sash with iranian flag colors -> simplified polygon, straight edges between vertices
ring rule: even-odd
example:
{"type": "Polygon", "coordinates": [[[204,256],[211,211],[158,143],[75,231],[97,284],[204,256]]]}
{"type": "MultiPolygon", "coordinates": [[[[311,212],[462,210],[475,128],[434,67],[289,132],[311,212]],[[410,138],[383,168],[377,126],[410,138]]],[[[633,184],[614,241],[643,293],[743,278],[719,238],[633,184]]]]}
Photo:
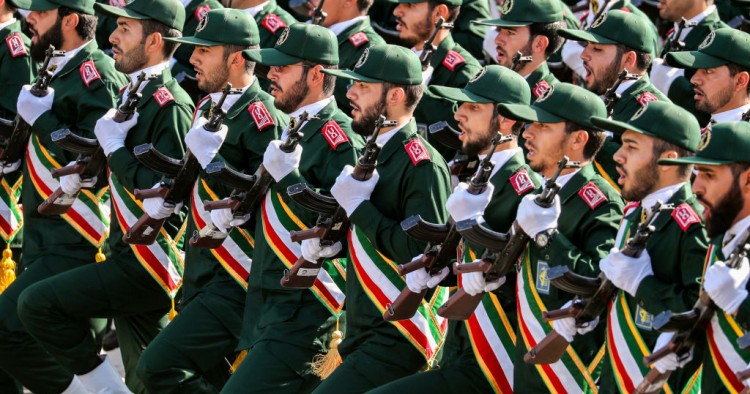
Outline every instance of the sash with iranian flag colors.
{"type": "MultiPolygon", "coordinates": [[[[225,239],[221,246],[210,250],[213,255],[225,269],[243,289],[247,290],[248,284],[247,282],[252,263],[252,259],[251,255],[254,248],[255,242],[254,238],[246,231],[240,228],[234,228],[225,239]]],[[[191,198],[191,210],[190,215],[199,231],[205,227],[210,223],[210,213],[204,209],[203,201],[208,200],[213,201],[219,198],[210,188],[206,183],[204,179],[200,178],[195,184],[191,198]]]]}
{"type": "MultiPolygon", "coordinates": [[[[184,235],[185,225],[184,223],[174,240],[168,235],[165,229],[160,228],[160,234],[152,245],[130,245],[137,259],[169,297],[173,298],[181,284],[184,265],[182,255],[177,245],[184,235]]],[[[135,224],[143,214],[142,204],[126,189],[121,184],[114,173],[109,172],[109,182],[115,215],[123,232],[127,232],[131,226],[135,224]]]]}
{"type": "MultiPolygon", "coordinates": [[[[65,214],[59,215],[89,242],[96,247],[100,247],[109,234],[110,210],[107,203],[108,197],[107,188],[103,188],[97,195],[86,189],[82,189],[74,203],[65,214]]],[[[45,200],[59,187],[59,182],[50,173],[51,169],[63,167],[54,160],[46,148],[42,145],[37,136],[32,136],[29,141],[26,157],[29,175],[37,193],[45,200]]]]}
{"type": "MultiPolygon", "coordinates": [[[[268,191],[261,203],[261,217],[264,236],[269,245],[277,256],[287,268],[291,268],[301,256],[301,244],[292,241],[290,237],[290,231],[298,231],[308,229],[300,219],[296,217],[289,207],[281,198],[279,193],[268,191]]],[[[341,315],[343,308],[345,296],[344,292],[346,275],[345,276],[346,263],[345,259],[325,259],[314,283],[311,290],[319,301],[336,317],[341,315]]]]}
{"type": "MultiPolygon", "coordinates": [[[[404,278],[398,274],[396,265],[376,250],[369,240],[357,227],[353,225],[348,234],[349,250],[353,265],[362,286],[369,298],[381,313],[385,312],[388,305],[393,303],[406,286],[404,278]]],[[[448,299],[448,289],[444,287],[438,287],[430,301],[423,300],[414,316],[410,319],[391,322],[404,337],[423,355],[430,365],[443,344],[445,332],[447,327],[447,320],[437,314],[437,309],[448,299]]]]}
{"type": "MultiPolygon", "coordinates": [[[[511,325],[496,295],[492,293],[487,293],[465,324],[476,359],[485,377],[495,392],[500,393],[509,393],[513,391],[513,362],[516,340],[515,329],[511,325]]],[[[464,243],[463,262],[472,262],[477,258],[474,252],[464,243]]],[[[462,277],[459,274],[459,285],[462,277]]]]}
{"type": "Polygon", "coordinates": [[[0,235],[7,245],[10,243],[21,228],[23,223],[22,209],[18,201],[21,191],[22,176],[19,178],[16,183],[12,186],[7,183],[7,179],[0,180],[0,235]]]}
{"type": "MultiPolygon", "coordinates": [[[[525,249],[522,268],[517,277],[517,310],[519,330],[527,350],[535,347],[553,329],[550,323],[543,322],[541,313],[547,309],[536,290],[531,268],[529,247],[525,249]]],[[[559,393],[599,392],[588,366],[584,365],[572,346],[569,345],[559,361],[549,364],[535,364],[536,368],[550,392],[559,393]]],[[[597,355],[590,368],[593,370],[601,360],[597,355]]]]}

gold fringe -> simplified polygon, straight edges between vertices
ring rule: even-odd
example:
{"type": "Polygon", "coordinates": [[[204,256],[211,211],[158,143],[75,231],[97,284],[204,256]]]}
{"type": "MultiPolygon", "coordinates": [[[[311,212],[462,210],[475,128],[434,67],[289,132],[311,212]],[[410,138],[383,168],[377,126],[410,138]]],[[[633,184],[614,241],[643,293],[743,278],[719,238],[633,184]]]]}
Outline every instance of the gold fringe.
{"type": "Polygon", "coordinates": [[[231,366],[229,370],[230,374],[234,374],[247,355],[248,351],[249,350],[245,349],[240,352],[235,359],[231,366]]]}
{"type": "Polygon", "coordinates": [[[171,308],[168,314],[168,317],[169,321],[172,321],[178,314],[175,307],[175,301],[173,297],[171,300],[171,308]]]}
{"type": "Polygon", "coordinates": [[[100,246],[98,249],[98,251],[95,256],[95,259],[96,263],[100,263],[106,261],[106,257],[102,250],[100,246]]]}
{"type": "Polygon", "coordinates": [[[314,374],[324,380],[332,374],[338,366],[343,362],[338,350],[338,347],[343,340],[343,332],[339,330],[339,322],[337,318],[336,325],[336,329],[332,334],[332,338],[329,347],[329,351],[324,355],[320,354],[315,356],[311,366],[314,374]]]}
{"type": "Polygon", "coordinates": [[[15,280],[16,276],[16,263],[12,260],[13,255],[9,243],[8,243],[2,253],[2,260],[0,260],[0,294],[15,280]]]}

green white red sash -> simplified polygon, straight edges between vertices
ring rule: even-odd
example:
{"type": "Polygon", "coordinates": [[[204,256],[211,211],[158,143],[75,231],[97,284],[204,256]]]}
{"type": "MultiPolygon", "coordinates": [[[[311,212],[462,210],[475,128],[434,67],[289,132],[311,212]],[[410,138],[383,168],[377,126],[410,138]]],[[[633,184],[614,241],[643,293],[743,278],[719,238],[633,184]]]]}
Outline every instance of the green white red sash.
{"type": "MultiPolygon", "coordinates": [[[[301,244],[292,241],[290,237],[290,231],[298,231],[308,229],[305,225],[291,210],[281,198],[280,194],[270,190],[261,202],[262,226],[265,238],[269,245],[277,256],[287,268],[291,268],[301,256],[301,244]]],[[[346,275],[345,276],[346,263],[345,259],[325,259],[311,290],[322,304],[335,316],[339,316],[342,312],[345,296],[344,292],[346,275]]]]}
{"type": "MultiPolygon", "coordinates": [[[[163,227],[154,243],[150,245],[130,245],[137,259],[157,283],[167,294],[170,298],[174,297],[181,284],[184,267],[183,257],[178,245],[184,236],[185,224],[173,240],[163,227]]],[[[123,232],[127,232],[130,227],[135,224],[143,214],[142,204],[126,189],[121,184],[114,173],[109,172],[109,183],[112,196],[112,201],[116,218],[123,232]]]]}
{"type": "MultiPolygon", "coordinates": [[[[96,247],[100,247],[109,234],[110,212],[107,202],[108,198],[107,188],[103,188],[96,194],[86,189],[82,189],[74,203],[67,212],[60,216],[89,242],[96,247]]],[[[29,175],[36,191],[43,199],[47,199],[59,186],[59,181],[51,176],[50,169],[62,167],[50,154],[35,135],[29,141],[26,157],[29,175]]]]}
{"type": "MultiPolygon", "coordinates": [[[[406,286],[405,280],[398,272],[395,264],[380,253],[363,233],[354,225],[348,234],[349,250],[354,268],[362,286],[369,298],[380,312],[384,313],[389,305],[393,303],[406,286]]],[[[415,315],[407,320],[391,322],[398,330],[425,358],[430,365],[443,344],[444,336],[447,326],[447,320],[436,314],[438,309],[448,298],[448,288],[438,287],[430,301],[423,300],[415,315]]]]}
{"type": "MultiPolygon", "coordinates": [[[[234,278],[236,282],[246,290],[248,286],[248,277],[250,272],[252,261],[252,253],[254,248],[255,242],[254,238],[246,231],[240,228],[234,228],[225,239],[221,246],[210,250],[213,255],[227,272],[234,278]]],[[[195,183],[191,197],[191,208],[190,215],[196,226],[199,231],[205,227],[210,223],[210,213],[204,209],[203,201],[208,200],[214,201],[219,198],[210,188],[202,178],[195,183]]]]}
{"type": "Polygon", "coordinates": [[[7,179],[3,178],[0,182],[0,236],[8,245],[21,228],[23,223],[23,215],[21,207],[18,201],[21,191],[22,176],[12,186],[8,184],[7,179]]]}

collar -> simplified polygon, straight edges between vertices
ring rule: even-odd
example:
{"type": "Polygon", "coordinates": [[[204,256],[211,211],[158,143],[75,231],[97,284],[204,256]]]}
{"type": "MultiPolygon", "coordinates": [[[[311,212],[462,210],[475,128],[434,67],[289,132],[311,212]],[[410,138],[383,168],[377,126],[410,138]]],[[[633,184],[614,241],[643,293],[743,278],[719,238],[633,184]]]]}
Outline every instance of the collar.
{"type": "MultiPolygon", "coordinates": [[[[321,110],[335,100],[332,96],[322,100],[309,104],[300,108],[289,114],[290,119],[293,118],[298,120],[301,114],[306,111],[310,116],[318,114],[321,110]]],[[[288,130],[289,126],[287,125],[282,134],[282,140],[286,139],[288,135],[288,130]]],[[[307,121],[305,121],[300,128],[304,127],[307,121]]]]}
{"type": "Polygon", "coordinates": [[[262,3],[258,5],[244,9],[245,12],[249,13],[254,17],[263,10],[264,7],[270,3],[270,0],[262,3]]]}
{"type": "Polygon", "coordinates": [[[336,36],[338,36],[350,27],[366,19],[368,16],[359,16],[352,19],[337,23],[332,25],[328,27],[336,36]]]}
{"type": "Polygon", "coordinates": [[[399,124],[391,130],[385,133],[378,135],[376,139],[376,144],[382,148],[393,136],[411,121],[408,121],[401,124],[399,124]]]}
{"type": "Polygon", "coordinates": [[[651,209],[658,200],[664,203],[670,200],[672,196],[682,188],[687,182],[682,182],[680,183],[671,185],[658,190],[653,192],[641,200],[641,205],[650,215],[651,209]]]}
{"type": "Polygon", "coordinates": [[[49,63],[50,67],[57,66],[52,73],[53,77],[63,69],[68,62],[93,40],[89,40],[80,46],[72,50],[68,51],[67,50],[63,56],[56,57],[52,57],[49,63]]]}
{"type": "Polygon", "coordinates": [[[616,91],[617,94],[621,95],[630,87],[644,77],[642,77],[636,80],[628,80],[621,82],[616,91]]]}
{"type": "Polygon", "coordinates": [[[545,75],[549,74],[549,70],[547,61],[540,63],[540,65],[529,74],[522,77],[531,85],[535,84],[543,79],[545,75]]]}
{"type": "MultiPolygon", "coordinates": [[[[695,22],[696,26],[702,21],[709,15],[715,11],[717,6],[712,5],[699,14],[688,20],[688,22],[695,22]]],[[[681,37],[679,37],[679,40],[684,40],[687,35],[695,26],[691,27],[686,26],[681,33],[681,37]]],[[[675,32],[679,30],[679,22],[674,22],[673,27],[675,32]]]]}
{"type": "MultiPolygon", "coordinates": [[[[513,148],[494,152],[492,155],[491,160],[494,164],[494,167],[491,173],[490,177],[494,176],[511,158],[519,152],[522,152],[522,150],[519,146],[515,148],[513,148]]],[[[478,159],[482,160],[487,156],[484,154],[480,154],[478,159]]]]}
{"type": "Polygon", "coordinates": [[[180,1],[184,7],[188,7],[188,5],[193,1],[191,0],[180,0],[180,1]]]}
{"type": "MultiPolygon", "coordinates": [[[[253,81],[248,85],[241,88],[241,93],[237,94],[231,94],[226,97],[221,109],[222,109],[227,113],[231,107],[238,101],[247,90],[255,81],[255,77],[253,77],[253,81]]],[[[222,91],[218,92],[210,93],[209,95],[213,104],[218,103],[222,95],[222,91]]]]}
{"type": "Polygon", "coordinates": [[[18,21],[16,20],[18,19],[12,18],[11,19],[3,23],[0,23],[0,30],[4,29],[9,26],[18,21]]]}
{"type": "MultiPolygon", "coordinates": [[[[145,72],[147,77],[157,75],[161,75],[165,69],[169,68],[169,62],[165,60],[165,62],[142,69],[133,73],[129,74],[130,84],[128,84],[123,92],[122,96],[127,97],[129,93],[131,87],[136,83],[138,76],[141,72],[145,72]]],[[[140,93],[143,89],[143,88],[151,81],[147,80],[138,88],[140,93]]]]}
{"type": "MultiPolygon", "coordinates": [[[[580,171],[580,168],[568,174],[562,175],[561,175],[557,178],[556,182],[560,187],[561,190],[570,180],[572,178],[580,171]]],[[[544,180],[544,184],[549,179],[545,177],[544,180]]]]}
{"type": "Polygon", "coordinates": [[[750,227],[750,215],[749,215],[739,221],[732,226],[723,236],[722,243],[727,242],[727,244],[722,247],[722,253],[727,259],[736,247],[739,241],[739,237],[736,236],[740,234],[745,230],[750,227]]]}
{"type": "Polygon", "coordinates": [[[750,109],[750,102],[740,107],[711,115],[711,120],[717,123],[732,121],[737,121],[741,120],[742,115],[750,109]]]}

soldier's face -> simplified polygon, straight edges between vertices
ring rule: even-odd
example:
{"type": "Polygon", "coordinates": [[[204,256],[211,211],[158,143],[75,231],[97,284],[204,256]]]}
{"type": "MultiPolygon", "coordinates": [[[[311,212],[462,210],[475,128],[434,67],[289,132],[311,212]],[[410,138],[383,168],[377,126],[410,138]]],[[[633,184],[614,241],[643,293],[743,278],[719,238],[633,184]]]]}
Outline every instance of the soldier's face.
{"type": "Polygon", "coordinates": [[[396,29],[399,33],[399,38],[412,47],[416,46],[429,38],[434,28],[428,2],[424,1],[419,3],[400,3],[395,9],[393,13],[397,21],[396,29]]]}
{"type": "Polygon", "coordinates": [[[217,92],[224,88],[229,78],[229,73],[227,59],[224,55],[224,46],[196,46],[194,49],[189,62],[194,66],[199,89],[205,92],[210,93],[217,92]]]}
{"type": "Polygon", "coordinates": [[[585,78],[588,89],[594,93],[601,95],[617,81],[618,74],[622,70],[621,61],[621,56],[618,57],[618,53],[616,45],[610,44],[584,43],[584,49],[580,57],[584,62],[584,66],[587,72],[585,78]]]}
{"type": "Polygon", "coordinates": [[[613,158],[616,164],[616,170],[620,176],[617,181],[622,187],[622,195],[625,200],[630,201],[639,201],[655,190],[658,180],[659,167],[656,161],[660,158],[654,155],[654,141],[653,137],[648,136],[631,131],[626,131],[622,136],[622,145],[615,154],[613,158]]]}
{"type": "Polygon", "coordinates": [[[531,35],[528,27],[524,26],[520,27],[498,27],[497,30],[498,33],[495,39],[496,51],[496,59],[499,64],[508,68],[512,67],[512,58],[518,51],[522,51],[522,56],[527,56],[531,55],[531,35]]]}
{"type": "Polygon", "coordinates": [[[54,45],[56,49],[61,49],[63,43],[62,28],[63,18],[59,18],[57,9],[46,11],[32,11],[27,18],[32,35],[31,39],[30,54],[33,60],[38,62],[42,62],[45,56],[45,52],[50,45],[54,45]]]}
{"type": "Polygon", "coordinates": [[[674,22],[679,22],[683,16],[685,16],[688,11],[692,6],[693,2],[690,0],[659,0],[658,8],[659,10],[659,16],[663,19],[667,21],[674,22]]]}
{"type": "Polygon", "coordinates": [[[557,167],[557,162],[562,159],[565,154],[566,149],[565,147],[572,134],[565,132],[565,122],[553,123],[548,123],[534,122],[523,132],[523,136],[526,140],[525,145],[528,151],[527,156],[527,160],[531,168],[547,177],[551,176],[557,167]]]}
{"type": "MultiPolygon", "coordinates": [[[[694,96],[696,109],[710,114],[725,111],[724,107],[730,103],[737,88],[737,80],[741,73],[731,77],[728,66],[720,66],[720,67],[708,69],[698,69],[690,80],[694,87],[694,96]]],[[[747,89],[743,85],[742,89],[747,89]]]]}
{"type": "Polygon", "coordinates": [[[458,125],[461,132],[459,138],[462,142],[462,149],[463,153],[469,156],[475,156],[486,151],[489,147],[493,138],[499,130],[499,121],[495,109],[495,104],[491,103],[471,103],[467,102],[461,104],[453,117],[458,121],[458,125]]]}
{"type": "Polygon", "coordinates": [[[347,97],[350,101],[352,109],[351,115],[352,119],[352,128],[356,133],[366,136],[372,133],[375,123],[379,116],[386,114],[386,104],[387,92],[382,83],[368,83],[359,81],[355,81],[348,90],[347,97]]]}
{"type": "Polygon", "coordinates": [[[271,66],[268,75],[271,85],[269,89],[269,93],[274,96],[275,100],[274,104],[278,109],[287,114],[293,112],[297,109],[309,92],[309,87],[307,82],[308,72],[311,67],[298,63],[293,65],[283,66],[271,66]]]}
{"type": "Polygon", "coordinates": [[[747,184],[749,169],[735,174],[730,165],[714,166],[706,166],[696,165],[697,172],[692,188],[698,200],[704,208],[703,215],[706,225],[707,235],[711,237],[726,232],[739,218],[739,213],[743,210],[745,199],[743,189],[747,190],[747,184]]]}
{"type": "MultiPolygon", "coordinates": [[[[342,11],[346,0],[325,0],[322,9],[326,16],[322,23],[322,26],[327,27],[339,22],[343,21],[342,11]]],[[[309,8],[308,14],[312,19],[314,10],[319,4],[320,0],[309,0],[307,4],[309,8]]]]}
{"type": "Polygon", "coordinates": [[[115,61],[115,67],[118,71],[129,74],[144,68],[148,61],[145,51],[145,43],[146,37],[143,36],[142,24],[138,20],[120,17],[117,21],[117,27],[110,35],[109,40],[112,45],[113,57],[115,61]]]}

